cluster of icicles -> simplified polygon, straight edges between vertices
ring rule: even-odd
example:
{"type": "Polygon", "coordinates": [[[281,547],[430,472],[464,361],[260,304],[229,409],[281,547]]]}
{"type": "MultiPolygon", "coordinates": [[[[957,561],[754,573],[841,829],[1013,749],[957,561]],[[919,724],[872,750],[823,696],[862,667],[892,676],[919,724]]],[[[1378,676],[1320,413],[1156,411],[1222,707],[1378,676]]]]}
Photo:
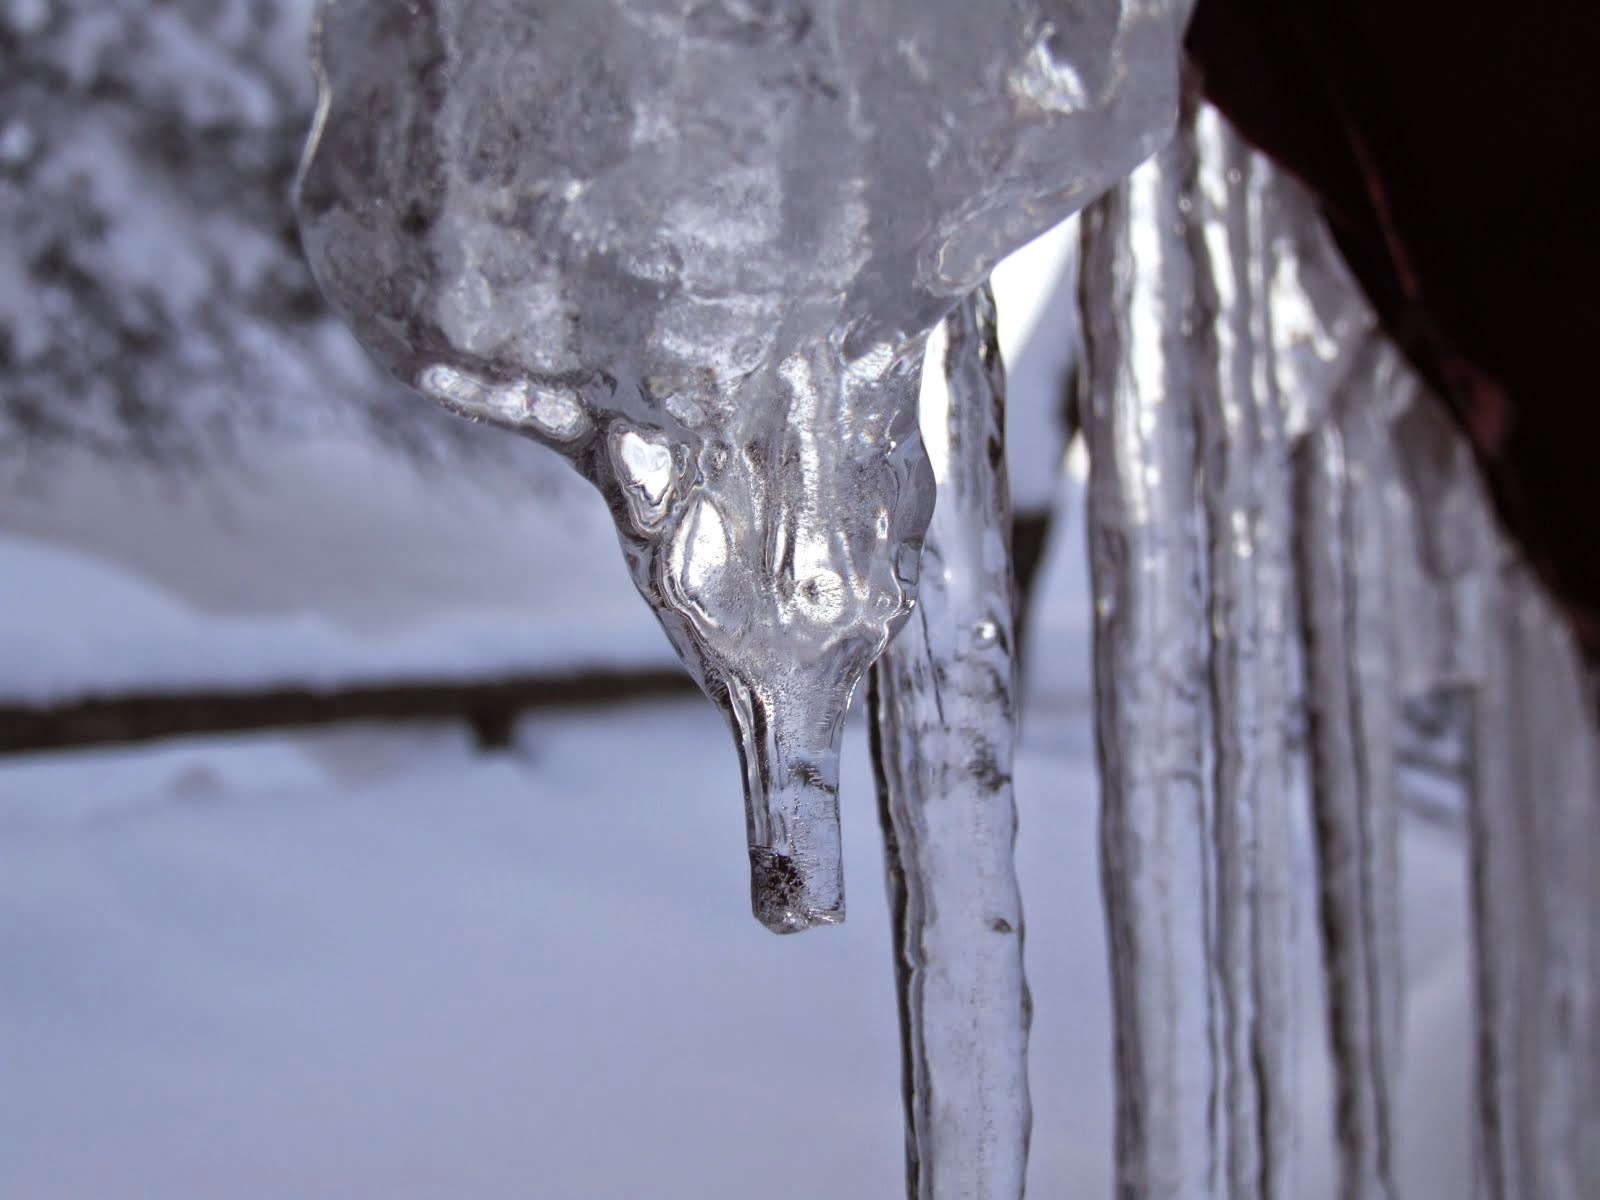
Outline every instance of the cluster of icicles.
{"type": "MultiPolygon", "coordinates": [[[[705,3],[679,14],[628,0],[523,6],[432,0],[398,23],[380,5],[338,0],[323,11],[322,106],[302,182],[301,216],[318,278],[375,354],[436,400],[544,440],[592,478],[611,504],[634,577],[698,679],[729,714],[744,765],[755,913],[778,932],[842,920],[836,761],[845,705],[870,664],[869,706],[886,840],[907,1083],[909,1196],[1019,1198],[1031,1126],[1026,1064],[1029,1019],[1010,778],[1017,705],[1002,376],[985,276],[995,259],[1108,185],[1152,145],[1171,109],[1126,94],[1162,86],[1160,70],[1109,75],[1104,62],[1175,62],[1175,16],[1157,6],[1100,5],[1072,45],[1059,6],[909,46],[904,79],[884,81],[871,22],[848,3],[705,3]],[[885,130],[906,86],[950,101],[952,48],[1009,87],[962,151],[958,128],[921,111],[885,130]],[[918,404],[950,446],[936,505],[917,427],[918,404]],[[709,120],[759,83],[770,110],[709,120]],[[516,110],[517,92],[572,101],[516,110]],[[571,72],[615,58],[623,74],[571,72]],[[482,25],[490,9],[529,28],[482,25]],[[1050,163],[1091,163],[1063,180],[1050,163]]],[[[1290,871],[1294,806],[1310,799],[1343,1198],[1393,1197],[1401,1011],[1398,836],[1405,772],[1421,764],[1458,782],[1468,812],[1479,1027],[1475,1178],[1491,1199],[1600,1195],[1600,882],[1600,760],[1571,647],[1492,529],[1464,449],[1378,331],[1304,197],[1200,105],[1183,103],[1174,140],[1081,217],[1082,432],[1088,447],[1103,876],[1115,1002],[1119,1197],[1295,1197],[1293,945],[1300,929],[1290,871]]],[[[906,29],[927,29],[979,5],[923,4],[906,29]]]]}
{"type": "Polygon", "coordinates": [[[1464,443],[1384,336],[1342,264],[1311,201],[1202,105],[1186,103],[1174,141],[1084,216],[1079,290],[1084,339],[1104,885],[1115,994],[1118,1194],[1143,1197],[1296,1197],[1308,1181],[1296,1177],[1291,951],[1296,930],[1288,832],[1309,793],[1342,1199],[1395,1197],[1402,1020],[1398,832],[1409,779],[1432,772],[1462,798],[1469,852],[1477,1018],[1474,1180],[1482,1198],[1594,1196],[1600,1188],[1600,821],[1600,748],[1577,654],[1562,625],[1495,530],[1464,443]]]}

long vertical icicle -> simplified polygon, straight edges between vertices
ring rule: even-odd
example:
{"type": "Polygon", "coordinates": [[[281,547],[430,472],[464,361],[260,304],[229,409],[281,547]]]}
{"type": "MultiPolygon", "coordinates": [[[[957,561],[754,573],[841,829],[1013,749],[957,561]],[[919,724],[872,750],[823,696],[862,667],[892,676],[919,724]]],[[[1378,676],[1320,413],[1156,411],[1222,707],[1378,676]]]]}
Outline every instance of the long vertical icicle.
{"type": "Polygon", "coordinates": [[[1294,441],[1294,503],[1303,682],[1310,749],[1312,803],[1340,1189],[1345,1200],[1392,1196],[1401,986],[1396,743],[1398,668],[1395,641],[1404,622],[1426,616],[1396,612],[1396,530],[1412,511],[1403,501],[1391,422],[1413,388],[1396,352],[1378,334],[1374,316],[1334,245],[1316,203],[1293,181],[1279,173],[1274,190],[1275,266],[1269,291],[1273,316],[1274,365],[1294,441]]]}
{"type": "Polygon", "coordinates": [[[965,300],[930,339],[921,401],[924,430],[937,422],[948,434],[948,460],[925,545],[917,608],[873,670],[871,693],[874,753],[884,828],[902,1028],[908,1131],[907,1194],[915,1200],[1014,1200],[1023,1194],[1031,1113],[1025,1065],[1031,1006],[1023,970],[1021,901],[1013,867],[1016,820],[1011,774],[1015,729],[1014,596],[1008,538],[1009,505],[1003,456],[1003,381],[991,298],[986,287],[965,300]]]}
{"type": "Polygon", "coordinates": [[[1122,1196],[1286,1197],[1292,1194],[1293,1093],[1292,913],[1286,728],[1293,575],[1286,410],[1278,392],[1271,310],[1278,177],[1210,109],[1186,106],[1175,142],[1086,217],[1082,293],[1089,365],[1090,515],[1096,610],[1096,653],[1103,805],[1103,862],[1118,1028],[1118,1178],[1122,1196]]]}
{"type": "Polygon", "coordinates": [[[1213,994],[1211,806],[1204,548],[1196,472],[1194,368],[1210,356],[1204,313],[1195,310],[1196,276],[1187,215],[1195,199],[1192,123],[1184,122],[1172,144],[1084,214],[1080,286],[1087,378],[1085,423],[1091,462],[1087,515],[1094,595],[1098,757],[1102,789],[1101,862],[1111,960],[1117,1095],[1115,1128],[1117,1195],[1129,1198],[1202,1197],[1216,1193],[1216,1172],[1225,1155],[1219,1130],[1213,994]]]}
{"type": "Polygon", "coordinates": [[[1369,338],[1325,417],[1300,446],[1296,484],[1305,681],[1311,744],[1312,794],[1340,1168],[1340,1195],[1347,1200],[1373,1200],[1394,1195],[1394,1098],[1399,1033],[1398,818],[1396,787],[1393,621],[1385,584],[1388,561],[1384,538],[1383,490],[1394,468],[1384,461],[1386,431],[1372,402],[1388,350],[1369,338]]]}
{"type": "Polygon", "coordinates": [[[1204,503],[1209,529],[1209,585],[1215,793],[1214,836],[1216,859],[1215,958],[1221,1009],[1220,1098],[1226,1114],[1225,1177],[1227,1196],[1291,1196],[1293,1003],[1290,991],[1293,928],[1286,740],[1287,646],[1293,626],[1291,595],[1290,479],[1283,412],[1272,371],[1270,315],[1266,302],[1272,170],[1207,107],[1196,118],[1199,214],[1205,241],[1196,263],[1209,262],[1208,282],[1216,312],[1214,374],[1196,379],[1204,503]]]}
{"type": "Polygon", "coordinates": [[[1600,1194],[1600,899],[1595,864],[1600,861],[1600,746],[1572,641],[1535,585],[1498,550],[1484,575],[1484,665],[1474,707],[1474,774],[1470,810],[1473,908],[1479,1028],[1477,1162],[1479,1193],[1486,1200],[1578,1200],[1600,1194]]]}

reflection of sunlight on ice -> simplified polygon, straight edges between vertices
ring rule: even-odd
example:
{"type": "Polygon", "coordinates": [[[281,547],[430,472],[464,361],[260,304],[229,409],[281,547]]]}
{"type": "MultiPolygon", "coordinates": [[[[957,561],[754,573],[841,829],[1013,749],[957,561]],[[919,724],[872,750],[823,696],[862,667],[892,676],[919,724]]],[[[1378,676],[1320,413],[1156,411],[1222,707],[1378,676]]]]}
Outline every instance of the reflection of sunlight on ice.
{"type": "Polygon", "coordinates": [[[728,534],[720,512],[701,492],[693,497],[674,537],[672,557],[673,574],[681,578],[682,585],[689,598],[696,598],[714,586],[728,562],[728,534]]]}

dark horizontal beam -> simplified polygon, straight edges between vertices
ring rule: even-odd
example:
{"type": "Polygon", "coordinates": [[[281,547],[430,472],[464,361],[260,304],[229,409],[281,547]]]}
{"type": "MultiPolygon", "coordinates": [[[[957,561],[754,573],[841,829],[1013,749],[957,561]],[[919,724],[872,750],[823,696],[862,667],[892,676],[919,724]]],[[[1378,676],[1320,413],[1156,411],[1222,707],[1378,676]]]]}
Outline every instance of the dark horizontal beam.
{"type": "Polygon", "coordinates": [[[603,705],[692,693],[696,686],[683,670],[664,668],[622,672],[591,671],[564,676],[522,676],[471,682],[412,680],[329,689],[287,688],[265,691],[160,692],[88,697],[64,703],[39,706],[0,702],[0,754],[15,754],[180,737],[349,722],[460,719],[469,722],[482,746],[507,745],[516,715],[531,710],[603,705]]]}

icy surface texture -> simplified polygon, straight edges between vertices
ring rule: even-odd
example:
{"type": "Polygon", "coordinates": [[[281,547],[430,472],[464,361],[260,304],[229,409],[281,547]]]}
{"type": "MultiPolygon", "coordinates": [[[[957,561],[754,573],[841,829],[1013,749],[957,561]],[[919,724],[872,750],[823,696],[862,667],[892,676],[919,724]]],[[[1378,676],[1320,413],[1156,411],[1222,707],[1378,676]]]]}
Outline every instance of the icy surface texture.
{"type": "Polygon", "coordinates": [[[1365,405],[1372,398],[1358,369],[1340,417],[1311,434],[1298,459],[1299,548],[1319,891],[1344,1197],[1392,1196],[1394,1078],[1399,1028],[1398,883],[1394,684],[1391,676],[1394,624],[1390,619],[1381,505],[1381,436],[1365,405]]]}
{"type": "Polygon", "coordinates": [[[1012,576],[1008,542],[1009,511],[1003,449],[1003,378],[990,295],[984,288],[962,303],[930,338],[921,407],[924,430],[938,422],[947,431],[948,459],[926,540],[916,611],[873,669],[870,704],[886,851],[902,1029],[908,1124],[908,1195],[915,1200],[1015,1200],[1023,1194],[1031,1114],[1026,1067],[1030,1002],[1023,970],[1021,901],[1012,861],[1017,822],[1011,783],[1016,711],[1012,576]]]}
{"type": "MultiPolygon", "coordinates": [[[[1082,290],[1088,366],[1087,417],[1105,883],[1118,1019],[1118,1175],[1129,1196],[1293,1196],[1296,1117],[1291,824],[1296,759],[1309,755],[1342,1195],[1389,1195],[1400,983],[1395,729],[1404,686],[1423,692],[1447,672],[1436,640],[1398,654],[1408,617],[1423,621],[1438,605],[1397,609],[1397,599],[1438,598],[1413,561],[1425,539],[1391,436],[1416,391],[1344,269],[1305,193],[1242,143],[1210,108],[1186,106],[1175,142],[1085,215],[1082,290]]],[[[1443,529],[1431,548],[1450,558],[1443,529]]]]}
{"type": "Polygon", "coordinates": [[[1147,153],[1171,127],[1176,59],[1173,19],[1157,5],[1031,0],[997,9],[960,0],[703,0],[328,0],[321,9],[319,109],[298,191],[303,238],[319,284],[368,348],[397,375],[456,411],[524,432],[565,454],[608,497],[635,580],[693,673],[729,713],[745,762],[754,910],[781,932],[842,918],[835,765],[841,723],[853,685],[909,611],[933,489],[914,423],[923,336],[1008,251],[1069,214],[1147,153]]]}
{"type": "Polygon", "coordinates": [[[1212,1037],[1214,988],[1213,905],[1216,865],[1210,828],[1214,812],[1210,748],[1205,541],[1197,458],[1196,399],[1211,351],[1197,309],[1198,268],[1192,248],[1196,152],[1192,124],[1183,121],[1174,142],[1083,215],[1080,287],[1086,371],[1085,424],[1091,463],[1088,497],[1089,542],[1095,610],[1096,731],[1102,791],[1102,869],[1112,973],[1117,1101],[1115,1141],[1118,1194],[1134,1197],[1194,1197],[1214,1194],[1226,1140],[1211,1115],[1222,1115],[1212,1037]]]}
{"type": "Polygon", "coordinates": [[[1081,292],[1084,313],[1104,874],[1116,1001],[1119,1189],[1124,1196],[1295,1195],[1287,954],[1294,924],[1287,900],[1286,774],[1308,759],[1341,1198],[1372,1200],[1396,1195],[1402,980],[1398,831],[1419,770],[1440,781],[1429,817],[1470,826],[1479,1023],[1477,1174],[1485,1197],[1593,1196],[1600,1178],[1600,782],[1595,716],[1571,639],[1496,536],[1464,441],[1386,339],[1304,192],[1239,145],[1212,113],[1184,114],[1176,142],[1085,214],[1081,292]]]}
{"type": "Polygon", "coordinates": [[[1401,649],[1410,609],[1399,606],[1406,547],[1395,538],[1410,522],[1391,427],[1406,394],[1409,378],[1395,349],[1378,334],[1372,316],[1305,193],[1287,182],[1279,190],[1281,220],[1294,239],[1294,289],[1279,291],[1279,305],[1298,314],[1282,331],[1282,358],[1307,424],[1296,450],[1295,520],[1313,816],[1341,1192],[1347,1200],[1394,1195],[1395,1112],[1401,1004],[1397,762],[1401,649]]]}
{"type": "MultiPolygon", "coordinates": [[[[1557,613],[1499,533],[1465,443],[1413,376],[1380,353],[1366,407],[1386,421],[1393,454],[1365,452],[1365,494],[1383,498],[1392,694],[1414,706],[1423,701],[1434,727],[1431,745],[1418,745],[1416,719],[1396,723],[1413,741],[1395,748],[1398,758],[1465,780],[1478,1031],[1475,1166],[1480,1195],[1490,1200],[1530,1197],[1576,1198],[1600,1194],[1600,871],[1600,738],[1580,656],[1557,613]]],[[[1369,580],[1359,586],[1378,593],[1384,585],[1369,580]]]]}
{"type": "Polygon", "coordinates": [[[1600,1186],[1600,901],[1593,864],[1600,861],[1600,745],[1579,657],[1559,619],[1498,535],[1465,443],[1393,347],[1374,333],[1374,319],[1302,192],[1286,184],[1279,191],[1281,249],[1272,311],[1279,379],[1296,426],[1296,535],[1322,928],[1340,1155],[1340,1194],[1352,1198],[1395,1196],[1394,1159],[1405,1116],[1396,1112],[1402,1005],[1397,833],[1408,767],[1456,780],[1467,797],[1478,1010],[1477,1176],[1484,1197],[1592,1196],[1600,1186]]]}
{"type": "Polygon", "coordinates": [[[1488,1200],[1534,1197],[1569,1200],[1600,1194],[1600,870],[1600,741],[1577,655],[1564,626],[1528,575],[1501,546],[1493,546],[1484,581],[1483,672],[1474,707],[1474,772],[1470,818],[1479,1036],[1477,1129],[1479,1193],[1488,1200]]]}
{"type": "Polygon", "coordinates": [[[315,96],[304,56],[312,0],[223,0],[181,6],[154,0],[8,0],[0,5],[0,362],[0,482],[33,467],[25,486],[51,482],[39,466],[66,452],[189,468],[266,432],[297,434],[331,419],[349,424],[389,401],[388,421],[362,430],[395,436],[392,402],[399,389],[364,360],[325,308],[306,269],[284,202],[315,96]]]}
{"type": "Polygon", "coordinates": [[[1591,686],[1563,622],[1501,537],[1463,440],[1414,384],[1393,427],[1404,495],[1410,501],[1415,551],[1398,559],[1415,567],[1395,580],[1403,593],[1394,606],[1403,698],[1431,697],[1437,725],[1430,769],[1466,776],[1478,1035],[1475,1167],[1481,1195],[1489,1200],[1523,1197],[1584,1197],[1600,1194],[1600,871],[1600,742],[1591,686]]]}
{"type": "Polygon", "coordinates": [[[1209,309],[1212,334],[1193,362],[1203,506],[1206,521],[1214,798],[1214,946],[1219,997],[1218,1091],[1225,1113],[1221,1195],[1291,1197],[1294,1007],[1290,984],[1294,941],[1286,713],[1290,693],[1288,654],[1294,629],[1290,476],[1285,412],[1275,377],[1269,293],[1280,215],[1277,173],[1208,107],[1194,117],[1196,177],[1188,240],[1199,274],[1197,297],[1202,324],[1209,309]]]}

